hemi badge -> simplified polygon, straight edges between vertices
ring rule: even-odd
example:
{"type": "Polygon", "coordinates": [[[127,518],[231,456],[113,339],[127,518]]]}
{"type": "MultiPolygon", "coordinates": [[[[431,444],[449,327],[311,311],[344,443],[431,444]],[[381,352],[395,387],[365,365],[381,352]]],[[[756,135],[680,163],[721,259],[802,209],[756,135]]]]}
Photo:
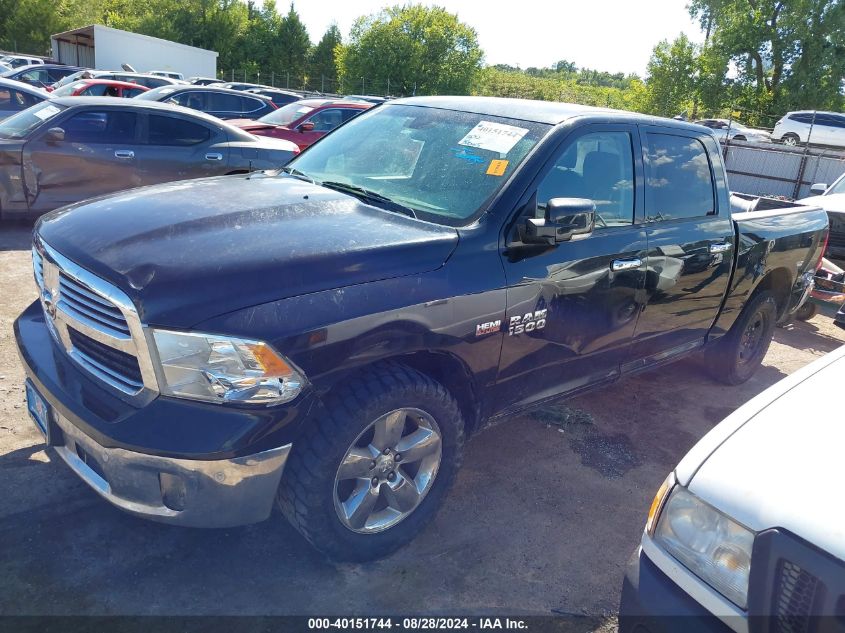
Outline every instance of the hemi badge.
{"type": "Polygon", "coordinates": [[[487,322],[476,325],[476,337],[478,337],[497,332],[501,330],[501,320],[494,320],[496,321],[487,322]]]}

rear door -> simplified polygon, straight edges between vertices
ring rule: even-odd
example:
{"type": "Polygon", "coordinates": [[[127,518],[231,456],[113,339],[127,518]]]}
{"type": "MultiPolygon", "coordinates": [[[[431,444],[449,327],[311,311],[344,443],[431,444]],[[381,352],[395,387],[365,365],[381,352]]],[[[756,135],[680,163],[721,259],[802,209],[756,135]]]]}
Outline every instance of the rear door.
{"type": "Polygon", "coordinates": [[[642,171],[640,141],[634,125],[586,125],[569,135],[526,196],[534,194],[542,211],[551,198],[589,198],[597,208],[596,225],[593,233],[550,247],[507,251],[502,260],[507,280],[507,314],[500,328],[505,332],[496,394],[496,410],[510,410],[615,378],[627,356],[641,306],[645,274],[646,232],[642,220],[642,171]]]}
{"type": "Polygon", "coordinates": [[[82,110],[76,109],[49,127],[61,127],[65,133],[64,141],[50,142],[46,140],[47,129],[41,129],[24,147],[24,171],[30,198],[30,209],[45,210],[104,194],[140,185],[135,154],[139,126],[137,113],[129,110],[91,108],[82,110]]]}
{"type": "Polygon", "coordinates": [[[645,127],[641,129],[645,170],[645,207],[648,248],[645,290],[646,302],[637,324],[632,353],[631,367],[663,361],[703,344],[707,333],[717,317],[731,276],[735,239],[718,147],[711,137],[675,128],[645,127]]]}
{"type": "Polygon", "coordinates": [[[163,112],[145,114],[143,140],[137,152],[140,177],[143,185],[226,174],[228,170],[230,150],[225,132],[203,121],[174,113],[163,112]]]}

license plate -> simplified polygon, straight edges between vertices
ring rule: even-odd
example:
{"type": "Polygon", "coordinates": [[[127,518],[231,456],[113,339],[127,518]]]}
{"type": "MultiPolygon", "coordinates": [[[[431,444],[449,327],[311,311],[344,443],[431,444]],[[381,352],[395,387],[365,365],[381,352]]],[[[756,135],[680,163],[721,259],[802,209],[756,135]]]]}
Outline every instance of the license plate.
{"type": "Polygon", "coordinates": [[[46,440],[49,440],[50,416],[50,408],[46,401],[40,396],[31,384],[27,381],[26,386],[26,394],[28,411],[38,429],[40,430],[46,440]]]}

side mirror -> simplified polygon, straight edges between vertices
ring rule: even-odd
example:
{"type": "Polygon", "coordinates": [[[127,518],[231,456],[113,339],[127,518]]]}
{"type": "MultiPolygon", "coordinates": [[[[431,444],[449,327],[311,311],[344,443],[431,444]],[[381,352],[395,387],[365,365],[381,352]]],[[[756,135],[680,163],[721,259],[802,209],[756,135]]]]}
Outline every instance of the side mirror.
{"type": "Polygon", "coordinates": [[[824,183],[816,183],[811,185],[810,190],[811,195],[822,195],[828,189],[828,185],[824,183]]]}
{"type": "Polygon", "coordinates": [[[526,218],[521,237],[523,242],[534,244],[546,244],[550,245],[571,240],[574,235],[589,234],[594,230],[595,220],[595,206],[592,200],[580,198],[552,198],[546,205],[545,218],[526,218]]]}
{"type": "Polygon", "coordinates": [[[65,137],[65,133],[64,129],[57,127],[48,129],[46,134],[45,139],[48,143],[53,143],[60,142],[64,141],[65,137]]]}
{"type": "Polygon", "coordinates": [[[303,123],[297,128],[301,132],[309,132],[314,130],[315,125],[312,121],[308,121],[303,123]]]}

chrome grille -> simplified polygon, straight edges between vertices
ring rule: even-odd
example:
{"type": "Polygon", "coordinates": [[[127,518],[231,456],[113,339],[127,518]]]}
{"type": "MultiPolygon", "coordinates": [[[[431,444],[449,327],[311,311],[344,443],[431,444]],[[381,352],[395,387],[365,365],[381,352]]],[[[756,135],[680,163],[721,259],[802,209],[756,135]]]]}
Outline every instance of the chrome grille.
{"type": "Polygon", "coordinates": [[[89,322],[94,326],[119,338],[123,337],[130,338],[130,329],[120,309],[108,300],[100,296],[79,282],[71,278],[64,272],[59,271],[59,306],[73,314],[77,318],[89,322]]]}
{"type": "Polygon", "coordinates": [[[33,253],[33,267],[47,324],[52,334],[73,360],[90,374],[117,391],[125,399],[152,398],[157,392],[157,385],[143,329],[134,306],[124,293],[65,258],[36,237],[33,253]]]}

